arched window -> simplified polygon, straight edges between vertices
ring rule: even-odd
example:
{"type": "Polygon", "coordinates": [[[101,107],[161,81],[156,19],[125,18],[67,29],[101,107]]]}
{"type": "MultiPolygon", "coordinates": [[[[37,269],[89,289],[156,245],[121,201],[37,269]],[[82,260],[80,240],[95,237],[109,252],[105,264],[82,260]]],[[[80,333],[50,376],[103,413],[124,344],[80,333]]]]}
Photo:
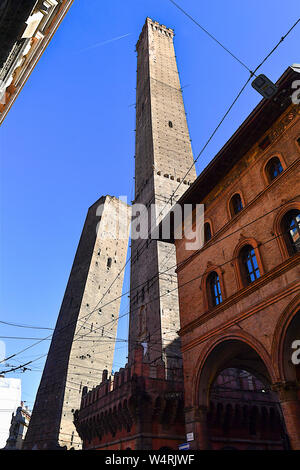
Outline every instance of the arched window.
{"type": "Polygon", "coordinates": [[[253,282],[261,276],[256,257],[254,248],[250,245],[246,245],[241,249],[240,254],[240,259],[242,275],[243,279],[245,283],[249,284],[253,282]]]}
{"type": "Polygon", "coordinates": [[[207,284],[209,303],[211,307],[213,307],[219,305],[222,301],[222,295],[221,291],[220,280],[218,275],[215,271],[210,273],[207,279],[207,284]]]}
{"type": "Polygon", "coordinates": [[[111,267],[112,263],[112,258],[108,258],[107,263],[107,268],[109,269],[111,267]]]}
{"type": "Polygon", "coordinates": [[[168,124],[170,128],[173,128],[173,124],[172,121],[169,121],[168,124]]]}
{"type": "Polygon", "coordinates": [[[266,174],[269,182],[273,181],[281,172],[282,174],[283,169],[282,165],[278,157],[274,157],[270,159],[265,168],[266,174]]]}
{"type": "Polygon", "coordinates": [[[283,216],[282,223],[282,230],[287,246],[289,254],[292,255],[300,251],[300,212],[297,208],[288,212],[283,216]]]}
{"type": "Polygon", "coordinates": [[[212,238],[211,227],[209,222],[206,222],[204,225],[204,241],[205,243],[209,241],[212,238]]]}
{"type": "Polygon", "coordinates": [[[241,197],[241,196],[237,193],[233,195],[230,201],[230,211],[232,216],[236,215],[237,214],[243,209],[243,205],[241,197]]]}

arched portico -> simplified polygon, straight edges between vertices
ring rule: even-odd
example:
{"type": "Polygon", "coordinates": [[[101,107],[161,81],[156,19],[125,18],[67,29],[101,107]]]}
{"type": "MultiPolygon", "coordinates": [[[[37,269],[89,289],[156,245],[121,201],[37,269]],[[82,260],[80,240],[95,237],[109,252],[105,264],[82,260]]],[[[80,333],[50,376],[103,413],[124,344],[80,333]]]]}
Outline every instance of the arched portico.
{"type": "Polygon", "coordinates": [[[278,381],[274,384],[274,388],[278,393],[291,445],[294,450],[300,450],[300,296],[297,296],[284,311],[279,320],[275,331],[272,349],[272,355],[273,363],[278,367],[278,381]]]}
{"type": "MultiPolygon", "coordinates": [[[[230,426],[237,426],[237,423],[244,423],[244,415],[247,422],[246,427],[249,433],[253,432],[255,419],[262,422],[264,416],[269,417],[271,422],[274,414],[277,425],[277,431],[275,442],[279,441],[279,446],[284,446],[284,436],[285,432],[279,403],[276,394],[272,389],[275,379],[275,374],[270,357],[264,348],[256,339],[244,332],[231,331],[207,344],[199,361],[197,373],[194,379],[194,385],[193,408],[187,411],[187,420],[191,432],[194,432],[195,441],[195,448],[202,449],[210,449],[210,432],[208,428],[209,418],[213,414],[217,419],[220,413],[230,426]],[[223,407],[211,402],[213,386],[219,375],[227,370],[243,371],[249,378],[255,377],[257,383],[261,384],[261,391],[257,389],[253,390],[249,389],[239,390],[239,404],[242,394],[245,400],[249,397],[249,403],[245,402],[246,410],[234,405],[234,400],[237,395],[237,389],[229,390],[229,395],[232,390],[232,403],[230,398],[223,407]],[[262,396],[266,406],[255,406],[259,401],[259,395],[265,392],[262,396]]],[[[227,428],[222,421],[223,430],[227,428]]]]}

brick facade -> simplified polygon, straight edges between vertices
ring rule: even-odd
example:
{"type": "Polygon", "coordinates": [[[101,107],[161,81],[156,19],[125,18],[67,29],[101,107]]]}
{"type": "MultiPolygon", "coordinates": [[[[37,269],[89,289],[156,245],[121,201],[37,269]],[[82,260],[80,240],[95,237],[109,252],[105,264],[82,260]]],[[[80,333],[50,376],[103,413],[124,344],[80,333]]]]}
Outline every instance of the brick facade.
{"type": "Polygon", "coordinates": [[[163,361],[159,364],[152,366],[144,359],[144,348],[138,345],[134,352],[134,360],[131,366],[124,367],[112,377],[108,377],[107,370],[104,371],[101,383],[90,391],[84,388],[80,409],[75,414],[75,424],[78,432],[83,441],[83,449],[88,450],[158,450],[162,448],[177,449],[179,444],[184,441],[183,384],[180,376],[171,380],[165,380],[166,373],[163,361]]]}
{"type": "Polygon", "coordinates": [[[299,214],[300,204],[299,194],[300,118],[299,106],[290,103],[291,84],[298,76],[289,68],[278,82],[279,91],[276,99],[272,102],[262,101],[181,199],[179,204],[194,203],[205,204],[205,222],[210,224],[211,236],[201,249],[193,252],[186,250],[185,239],[175,241],[177,257],[182,347],[184,371],[185,399],[187,431],[195,434],[194,448],[201,449],[213,447],[212,437],[209,433],[207,416],[211,409],[211,384],[222,370],[232,367],[249,372],[258,378],[269,389],[276,390],[290,444],[293,449],[300,449],[299,378],[296,365],[291,364],[292,342],[300,339],[299,286],[299,228],[295,229],[293,249],[289,231],[284,224],[286,214],[299,214]],[[257,278],[246,278],[243,254],[252,247],[257,278]],[[211,290],[210,274],[217,273],[221,295],[221,301],[216,302],[211,290]],[[280,161],[278,174],[271,180],[267,164],[275,157],[280,161]],[[232,197],[239,193],[243,208],[236,214],[232,212],[232,197]]]}

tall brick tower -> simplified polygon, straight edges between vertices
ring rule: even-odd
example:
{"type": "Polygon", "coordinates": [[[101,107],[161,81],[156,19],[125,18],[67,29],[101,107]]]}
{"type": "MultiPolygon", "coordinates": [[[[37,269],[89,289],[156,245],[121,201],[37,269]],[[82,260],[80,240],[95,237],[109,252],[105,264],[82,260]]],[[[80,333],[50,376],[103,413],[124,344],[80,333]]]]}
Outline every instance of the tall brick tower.
{"type": "Polygon", "coordinates": [[[91,388],[100,382],[103,368],[111,372],[112,366],[120,300],[114,300],[122,294],[123,274],[122,268],[125,264],[128,242],[130,214],[128,206],[114,197],[104,196],[89,208],[61,307],[34,406],[24,446],[25,449],[53,449],[63,447],[80,449],[81,442],[73,423],[73,411],[79,407],[83,385],[91,388]]]}
{"type": "MultiPolygon", "coordinates": [[[[161,211],[166,214],[196,177],[193,157],[173,43],[174,31],[147,18],[136,47],[138,55],[136,101],[136,139],[135,162],[135,203],[145,204],[149,209],[152,204],[156,205],[156,215],[157,221],[162,218],[161,211]],[[171,202],[169,199],[178,186],[182,182],[171,202]],[[194,166],[186,178],[184,178],[190,166],[194,166]]],[[[136,343],[143,343],[145,353],[152,364],[161,358],[165,361],[168,379],[172,377],[172,373],[180,364],[180,348],[179,339],[176,332],[179,328],[179,312],[177,287],[177,276],[175,272],[176,259],[174,246],[159,241],[132,240],[131,290],[129,337],[129,362],[133,362],[133,351],[136,343]]]]}

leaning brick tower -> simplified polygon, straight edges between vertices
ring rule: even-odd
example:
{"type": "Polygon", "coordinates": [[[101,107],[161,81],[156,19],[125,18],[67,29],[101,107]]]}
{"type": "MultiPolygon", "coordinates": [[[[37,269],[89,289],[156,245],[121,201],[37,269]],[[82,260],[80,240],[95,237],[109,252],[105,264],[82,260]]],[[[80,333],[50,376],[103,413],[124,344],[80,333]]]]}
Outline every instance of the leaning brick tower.
{"type": "Polygon", "coordinates": [[[125,263],[128,244],[130,213],[128,205],[114,197],[104,196],[89,208],[60,310],[35,402],[23,449],[38,449],[81,448],[81,441],[76,431],[73,421],[73,412],[79,407],[83,387],[92,388],[100,382],[103,368],[111,374],[124,272],[122,269],[125,263]]]}
{"type": "MultiPolygon", "coordinates": [[[[136,47],[138,57],[137,62],[136,116],[135,179],[135,204],[145,204],[150,211],[150,205],[155,204],[155,217],[158,222],[186,190],[196,177],[193,157],[176,60],[173,41],[174,31],[147,18],[136,47]],[[176,189],[176,193],[170,202],[170,197],[176,189]],[[186,178],[186,173],[192,167],[186,178]]],[[[151,242],[137,239],[131,242],[131,288],[129,338],[129,363],[133,361],[133,351],[137,343],[143,343],[145,353],[152,364],[161,359],[165,361],[168,379],[172,377],[173,372],[180,364],[180,346],[177,332],[180,326],[177,286],[177,276],[175,271],[176,259],[174,246],[163,242],[152,240],[151,242]]]]}

